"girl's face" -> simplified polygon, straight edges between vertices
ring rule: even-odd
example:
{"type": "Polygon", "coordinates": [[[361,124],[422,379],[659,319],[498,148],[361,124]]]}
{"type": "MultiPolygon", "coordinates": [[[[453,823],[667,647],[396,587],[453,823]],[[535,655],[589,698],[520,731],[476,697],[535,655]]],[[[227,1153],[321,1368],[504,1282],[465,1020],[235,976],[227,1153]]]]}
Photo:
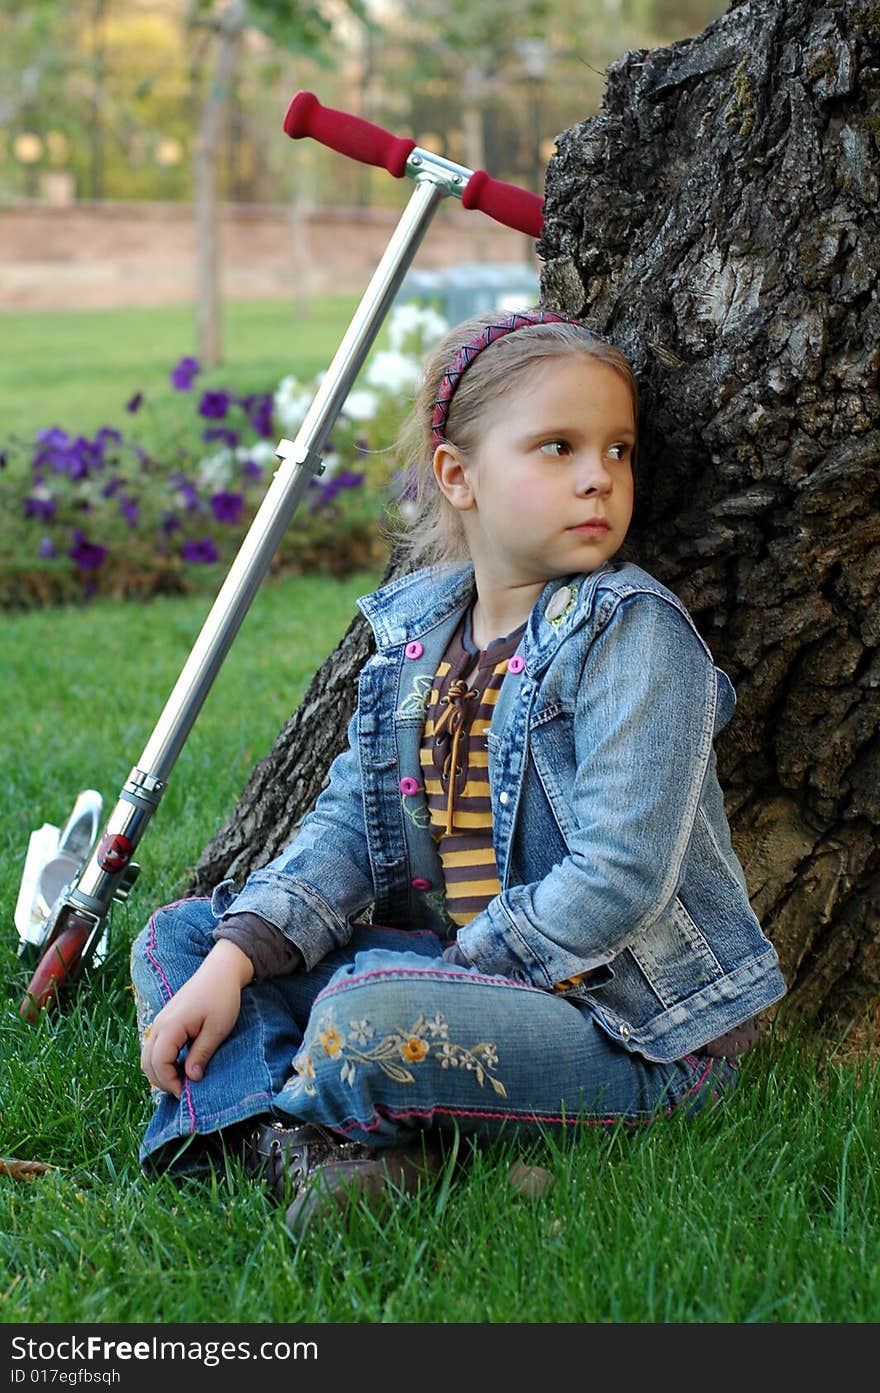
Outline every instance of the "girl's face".
{"type": "Polygon", "coordinates": [[[586,354],[545,360],[487,408],[479,447],[467,456],[447,443],[438,447],[433,461],[438,483],[461,516],[478,579],[503,587],[541,583],[556,576],[593,571],[619,551],[629,526],[633,507],[633,456],[636,438],[633,398],[626,380],[612,367],[586,354]]]}

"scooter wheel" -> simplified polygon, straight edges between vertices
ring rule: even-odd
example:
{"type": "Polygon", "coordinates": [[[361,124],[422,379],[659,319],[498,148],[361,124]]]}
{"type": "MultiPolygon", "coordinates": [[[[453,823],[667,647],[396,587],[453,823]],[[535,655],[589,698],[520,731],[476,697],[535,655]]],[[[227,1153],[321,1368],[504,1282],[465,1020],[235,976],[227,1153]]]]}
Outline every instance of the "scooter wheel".
{"type": "Polygon", "coordinates": [[[30,1022],[35,1022],[43,1011],[50,1009],[55,1002],[60,991],[74,976],[90,931],[91,926],[75,919],[60,931],[44,952],[30,981],[19,1010],[19,1015],[30,1022]]]}

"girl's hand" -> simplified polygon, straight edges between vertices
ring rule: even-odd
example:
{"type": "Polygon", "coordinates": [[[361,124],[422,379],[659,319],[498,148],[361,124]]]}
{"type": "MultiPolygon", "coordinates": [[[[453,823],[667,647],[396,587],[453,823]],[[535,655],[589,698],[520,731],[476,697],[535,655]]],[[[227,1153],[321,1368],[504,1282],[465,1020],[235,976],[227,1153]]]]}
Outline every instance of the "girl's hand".
{"type": "Polygon", "coordinates": [[[252,978],[254,968],[248,956],[229,940],[219,940],[194,974],[156,1016],[145,1032],[141,1056],[141,1067],[151,1084],[179,1098],[182,1094],[183,1084],[177,1059],[181,1049],[190,1042],[183,1070],[186,1077],[195,1081],[201,1078],[213,1053],[235,1026],[240,1010],[241,990],[252,978]]]}

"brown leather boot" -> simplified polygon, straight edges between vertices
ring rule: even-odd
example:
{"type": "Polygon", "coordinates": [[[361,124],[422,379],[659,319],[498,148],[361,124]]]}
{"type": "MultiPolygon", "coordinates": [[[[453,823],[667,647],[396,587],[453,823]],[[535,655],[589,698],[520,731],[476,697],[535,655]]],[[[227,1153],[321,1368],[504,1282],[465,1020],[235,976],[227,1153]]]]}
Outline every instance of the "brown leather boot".
{"type": "Polygon", "coordinates": [[[442,1167],[442,1155],[420,1141],[406,1146],[379,1148],[360,1147],[361,1155],[345,1154],[344,1147],[336,1155],[320,1161],[310,1171],[286,1212],[285,1227],[298,1239],[312,1222],[330,1216],[345,1217],[356,1203],[362,1202],[373,1210],[379,1209],[401,1195],[413,1195],[419,1192],[442,1167]]]}
{"type": "Polygon", "coordinates": [[[306,1123],[289,1126],[274,1120],[256,1122],[242,1131],[242,1157],[245,1171],[266,1181],[279,1202],[290,1201],[284,1223],[293,1236],[299,1237],[317,1216],[344,1215],[350,1202],[360,1198],[374,1207],[401,1194],[412,1194],[442,1167],[441,1153],[420,1140],[410,1145],[381,1149],[343,1140],[319,1125],[306,1123]]]}

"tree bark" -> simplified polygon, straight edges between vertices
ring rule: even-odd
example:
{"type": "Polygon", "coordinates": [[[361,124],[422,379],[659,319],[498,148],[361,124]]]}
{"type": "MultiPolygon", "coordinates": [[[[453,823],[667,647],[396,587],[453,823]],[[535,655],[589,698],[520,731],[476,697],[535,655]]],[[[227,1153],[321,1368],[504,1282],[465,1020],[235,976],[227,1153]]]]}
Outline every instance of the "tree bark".
{"type": "MultiPolygon", "coordinates": [[[[866,1],[740,0],[702,34],[662,49],[628,52],[610,68],[600,114],[561,134],[547,173],[541,290],[544,306],[580,315],[629,354],[643,390],[637,509],[627,553],[680,595],[738,693],[737,713],[718,741],[719,771],[754,907],[779,953],[790,988],[788,1011],[865,1045],[880,1022],[880,398],[879,213],[880,8],[866,1]]],[[[280,850],[318,792],[355,700],[356,671],[370,649],[365,625],[358,619],[316,676],[307,696],[249,782],[232,817],[204,851],[192,887],[202,891],[226,874],[240,879],[280,850]]]]}

